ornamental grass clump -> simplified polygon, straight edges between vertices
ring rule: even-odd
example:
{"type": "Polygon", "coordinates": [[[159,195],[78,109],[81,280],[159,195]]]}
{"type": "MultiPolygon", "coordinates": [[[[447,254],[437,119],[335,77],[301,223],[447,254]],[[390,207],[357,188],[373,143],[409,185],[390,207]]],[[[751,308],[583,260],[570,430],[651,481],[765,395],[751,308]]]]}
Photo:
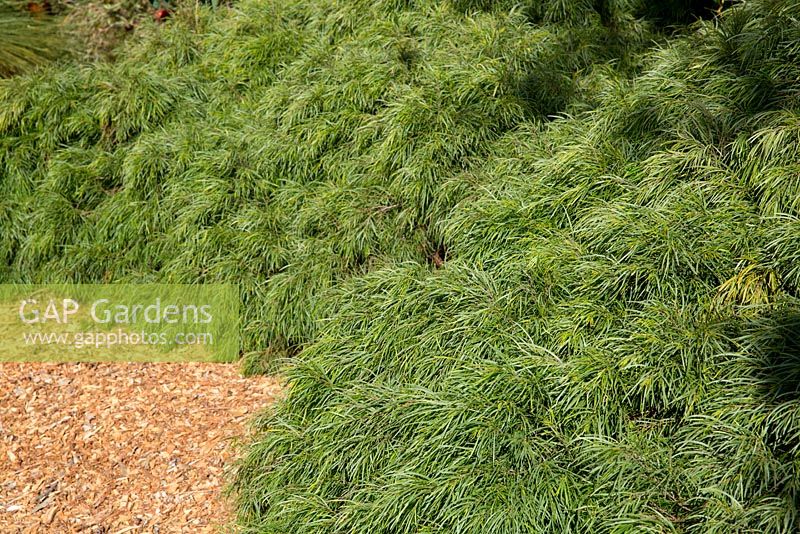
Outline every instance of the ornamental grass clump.
{"type": "Polygon", "coordinates": [[[57,25],[49,18],[38,3],[29,3],[26,8],[24,3],[12,0],[1,0],[0,5],[0,79],[16,75],[44,64],[64,54],[66,48],[61,41],[63,37],[57,25]]]}

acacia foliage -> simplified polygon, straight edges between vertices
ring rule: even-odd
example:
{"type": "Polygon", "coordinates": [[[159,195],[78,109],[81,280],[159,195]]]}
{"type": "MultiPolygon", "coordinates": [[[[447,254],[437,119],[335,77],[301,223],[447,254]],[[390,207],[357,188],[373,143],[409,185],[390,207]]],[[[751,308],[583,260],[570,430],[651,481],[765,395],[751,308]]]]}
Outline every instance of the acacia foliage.
{"type": "Polygon", "coordinates": [[[261,433],[240,465],[235,483],[240,519],[249,532],[699,532],[796,532],[800,527],[797,506],[800,487],[800,269],[800,181],[798,177],[800,6],[785,2],[748,2],[646,54],[642,71],[628,79],[613,73],[591,77],[597,107],[545,124],[520,123],[491,142],[482,165],[447,179],[442,191],[461,190],[463,198],[436,223],[449,258],[441,270],[399,261],[337,285],[335,309],[324,328],[288,371],[288,397],[260,422],[261,433]]]}
{"type": "Polygon", "coordinates": [[[613,58],[633,69],[630,50],[645,45],[646,27],[632,22],[625,31],[603,28],[591,6],[579,6],[534,25],[531,9],[512,9],[509,5],[483,6],[483,10],[437,2],[359,1],[246,1],[233,10],[183,10],[163,28],[143,27],[144,36],[115,62],[50,69],[0,84],[0,277],[7,281],[238,282],[245,306],[244,347],[255,362],[283,356],[315,338],[318,319],[327,316],[328,291],[341,281],[389,262],[425,262],[441,244],[439,222],[460,197],[462,190],[443,187],[451,177],[462,176],[486,156],[490,142],[521,123],[539,123],[567,110],[587,90],[578,83],[580,71],[613,58]]]}
{"type": "Polygon", "coordinates": [[[238,468],[233,485],[241,525],[250,532],[791,532],[797,530],[800,358],[800,181],[798,175],[800,7],[784,0],[743,1],[714,19],[661,35],[635,2],[334,1],[246,2],[228,16],[193,13],[145,39],[117,63],[44,72],[0,84],[0,277],[8,281],[236,281],[242,289],[247,350],[277,354],[303,347],[287,370],[288,396],[259,422],[260,431],[238,468]]]}

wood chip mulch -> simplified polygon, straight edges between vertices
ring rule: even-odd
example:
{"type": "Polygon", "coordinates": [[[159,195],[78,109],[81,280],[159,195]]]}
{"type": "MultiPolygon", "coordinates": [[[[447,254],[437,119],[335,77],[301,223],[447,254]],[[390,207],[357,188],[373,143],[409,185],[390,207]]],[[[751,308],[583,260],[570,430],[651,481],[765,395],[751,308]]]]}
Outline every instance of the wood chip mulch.
{"type": "Polygon", "coordinates": [[[61,532],[96,534],[206,532],[230,531],[230,509],[221,493],[226,467],[233,461],[235,439],[246,436],[248,419],[280,395],[280,383],[270,376],[242,378],[236,365],[196,363],[166,364],[9,364],[0,364],[0,533],[61,532]]]}

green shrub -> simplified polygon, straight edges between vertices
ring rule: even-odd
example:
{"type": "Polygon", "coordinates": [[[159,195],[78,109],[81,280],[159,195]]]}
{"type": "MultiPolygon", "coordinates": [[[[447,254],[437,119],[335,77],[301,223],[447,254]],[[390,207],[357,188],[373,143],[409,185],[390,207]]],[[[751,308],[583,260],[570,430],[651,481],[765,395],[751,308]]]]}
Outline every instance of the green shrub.
{"type": "Polygon", "coordinates": [[[798,528],[798,367],[800,323],[796,261],[797,255],[796,157],[797,7],[776,2],[729,11],[721,23],[700,24],[693,33],[647,55],[642,74],[604,86],[598,109],[540,126],[518,125],[493,142],[480,168],[471,170],[466,194],[438,223],[449,260],[441,270],[398,262],[338,285],[334,309],[316,341],[302,352],[288,371],[288,397],[261,422],[262,433],[240,464],[234,484],[242,523],[252,532],[795,532],[798,528]]]}
{"type": "MultiPolygon", "coordinates": [[[[426,263],[441,244],[440,221],[466,190],[457,185],[487,155],[491,142],[521,123],[540,123],[582,101],[578,73],[609,58],[595,43],[607,32],[601,27],[531,26],[522,13],[501,11],[463,16],[436,2],[351,2],[336,4],[297,1],[243,3],[235,10],[181,12],[163,27],[142,28],[143,38],[111,65],[66,68],[0,85],[0,130],[4,144],[2,193],[15,219],[3,227],[6,280],[156,281],[238,281],[246,307],[244,350],[279,358],[315,338],[318,320],[326,316],[327,293],[341,281],[398,260],[426,263]]],[[[643,47],[644,33],[632,27],[630,47],[643,47]]]]}
{"type": "Polygon", "coordinates": [[[243,297],[245,362],[249,371],[266,371],[287,358],[288,397],[260,419],[258,435],[237,468],[233,485],[241,527],[250,532],[794,532],[797,528],[798,347],[800,227],[797,171],[800,7],[786,1],[766,0],[737,4],[716,18],[676,28],[679,16],[664,24],[640,2],[293,1],[246,1],[234,8],[180,13],[161,27],[146,27],[116,63],[48,70],[0,83],[0,280],[8,281],[238,282],[243,297]]]}

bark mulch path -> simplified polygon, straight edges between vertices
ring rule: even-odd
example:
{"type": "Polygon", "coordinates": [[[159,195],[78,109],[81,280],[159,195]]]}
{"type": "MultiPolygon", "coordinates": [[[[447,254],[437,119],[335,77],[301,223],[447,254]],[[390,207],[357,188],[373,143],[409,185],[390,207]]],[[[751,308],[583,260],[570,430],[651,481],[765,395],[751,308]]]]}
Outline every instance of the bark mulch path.
{"type": "Polygon", "coordinates": [[[0,533],[75,532],[94,534],[201,532],[223,532],[230,519],[229,508],[220,492],[224,482],[224,469],[233,459],[232,441],[246,435],[248,419],[280,395],[280,385],[274,377],[242,378],[236,365],[196,363],[166,364],[4,364],[0,364],[0,533]]]}

